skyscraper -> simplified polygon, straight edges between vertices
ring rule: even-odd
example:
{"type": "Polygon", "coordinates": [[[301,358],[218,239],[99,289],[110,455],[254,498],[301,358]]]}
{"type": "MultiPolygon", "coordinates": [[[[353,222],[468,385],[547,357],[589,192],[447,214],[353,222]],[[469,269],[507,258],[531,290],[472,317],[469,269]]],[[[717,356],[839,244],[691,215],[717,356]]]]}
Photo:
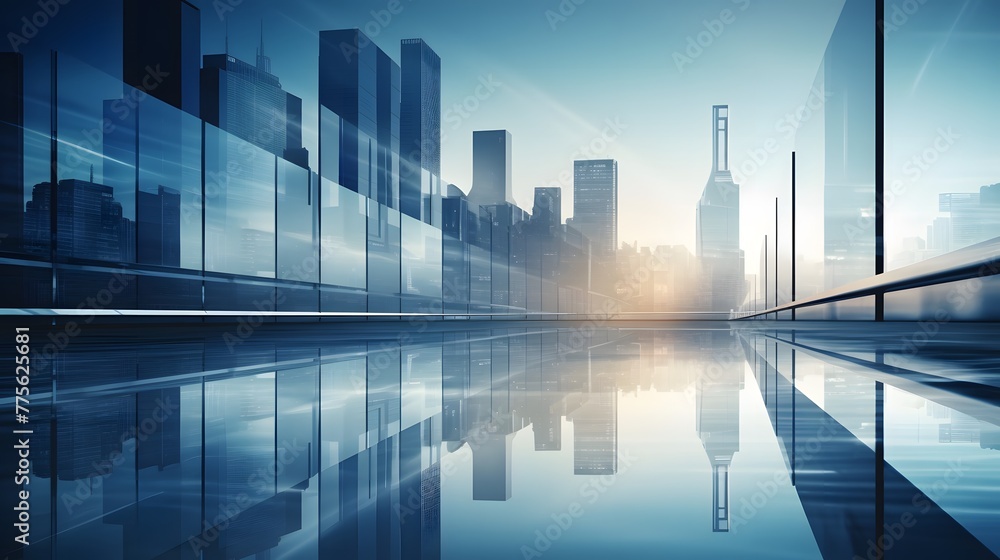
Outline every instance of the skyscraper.
{"type": "Polygon", "coordinates": [[[611,159],[602,160],[583,160],[574,162],[574,226],[590,239],[594,257],[606,257],[614,254],[618,246],[618,162],[611,159]]]}
{"type": "Polygon", "coordinates": [[[562,224],[561,191],[561,187],[536,187],[534,193],[534,204],[532,212],[532,217],[535,223],[543,227],[551,228],[558,227],[562,224]]]}
{"type": "Polygon", "coordinates": [[[700,261],[706,278],[704,284],[708,286],[708,310],[726,312],[738,307],[744,295],[743,257],[739,243],[740,221],[740,197],[739,186],[734,183],[729,166],[729,109],[727,105],[715,105],[713,109],[713,160],[711,173],[696,210],[696,255],[700,261]]]}
{"type": "Polygon", "coordinates": [[[473,136],[473,183],[469,197],[471,207],[486,206],[500,204],[515,204],[512,192],[512,136],[507,130],[494,130],[490,131],[474,131],[473,136]]]}
{"type": "Polygon", "coordinates": [[[379,51],[377,61],[377,104],[378,132],[377,136],[375,193],[370,196],[382,204],[398,209],[400,205],[400,143],[401,123],[400,119],[401,79],[400,67],[384,51],[379,51]]]}
{"type": "Polygon", "coordinates": [[[422,39],[406,39],[401,42],[401,97],[399,138],[402,160],[400,186],[400,211],[420,220],[422,204],[422,179],[425,173],[439,177],[441,158],[441,59],[422,39]]]}
{"type": "Polygon", "coordinates": [[[825,141],[824,237],[826,288],[831,289],[850,282],[874,275],[875,241],[874,219],[875,213],[875,135],[874,126],[877,116],[875,104],[875,34],[870,32],[875,16],[875,5],[865,0],[847,0],[828,44],[821,71],[826,99],[824,107],[825,141]]]}
{"type": "Polygon", "coordinates": [[[283,90],[279,80],[271,71],[270,60],[264,53],[262,38],[255,66],[227,54],[206,55],[201,73],[201,103],[202,117],[205,121],[242,139],[303,167],[308,167],[308,153],[302,148],[301,131],[301,99],[283,90]]]}
{"type": "Polygon", "coordinates": [[[23,56],[19,53],[0,53],[0,252],[19,251],[22,245],[23,225],[23,155],[24,151],[23,128],[24,112],[23,79],[24,73],[23,56]]]}
{"type": "Polygon", "coordinates": [[[180,210],[180,193],[175,189],[159,186],[156,193],[138,191],[137,196],[139,228],[142,232],[142,238],[137,248],[138,261],[142,263],[176,267],[180,266],[181,215],[180,210]]]}
{"type": "Polygon", "coordinates": [[[320,117],[320,174],[344,187],[398,209],[399,183],[398,141],[399,135],[399,66],[358,29],[324,31],[320,33],[320,68],[319,85],[320,117]]]}
{"type": "MultiPolygon", "coordinates": [[[[56,231],[58,255],[63,258],[98,260],[116,262],[132,262],[134,258],[134,244],[129,238],[134,232],[131,221],[122,217],[122,205],[115,200],[112,187],[80,180],[70,179],[58,182],[57,205],[57,226],[56,231]]],[[[41,183],[34,186],[32,198],[26,205],[25,218],[25,247],[31,252],[44,256],[49,251],[51,199],[51,183],[41,183]]]]}
{"type": "Polygon", "coordinates": [[[201,48],[200,9],[185,0],[123,0],[123,81],[134,88],[139,89],[171,105],[196,116],[200,115],[199,79],[201,48]]]}

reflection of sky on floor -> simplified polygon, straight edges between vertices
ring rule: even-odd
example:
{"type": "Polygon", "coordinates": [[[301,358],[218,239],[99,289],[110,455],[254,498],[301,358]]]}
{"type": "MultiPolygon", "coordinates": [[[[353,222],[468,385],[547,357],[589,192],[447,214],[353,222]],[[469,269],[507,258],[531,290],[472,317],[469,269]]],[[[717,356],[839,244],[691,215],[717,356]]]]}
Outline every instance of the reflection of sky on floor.
{"type": "Polygon", "coordinates": [[[865,558],[882,538],[886,558],[993,558],[1000,549],[997,474],[1000,470],[1000,404],[993,327],[948,325],[911,353],[906,324],[860,327],[802,323],[793,331],[786,326],[649,329],[556,330],[529,324],[503,330],[471,323],[460,332],[439,324],[401,344],[395,327],[264,326],[230,354],[222,326],[140,333],[95,329],[76,340],[50,365],[39,359],[33,378],[33,512],[33,543],[26,558],[57,558],[96,554],[109,558],[239,558],[480,558],[865,558]],[[49,387],[61,387],[53,418],[49,387]],[[151,423],[166,406],[166,419],[151,423]]]}

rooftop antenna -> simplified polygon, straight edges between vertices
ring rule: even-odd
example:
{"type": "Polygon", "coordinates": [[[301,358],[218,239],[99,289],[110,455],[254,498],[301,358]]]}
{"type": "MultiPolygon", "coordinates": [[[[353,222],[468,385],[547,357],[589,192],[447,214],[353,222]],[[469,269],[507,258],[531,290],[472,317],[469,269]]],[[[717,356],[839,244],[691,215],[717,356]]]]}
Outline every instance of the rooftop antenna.
{"type": "Polygon", "coordinates": [[[94,181],[94,168],[93,164],[91,164],[90,169],[90,181],[88,182],[93,183],[94,181]]]}
{"type": "Polygon", "coordinates": [[[261,19],[260,34],[260,44],[257,56],[257,68],[267,73],[271,73],[270,60],[264,53],[263,28],[263,19],[261,19]]]}

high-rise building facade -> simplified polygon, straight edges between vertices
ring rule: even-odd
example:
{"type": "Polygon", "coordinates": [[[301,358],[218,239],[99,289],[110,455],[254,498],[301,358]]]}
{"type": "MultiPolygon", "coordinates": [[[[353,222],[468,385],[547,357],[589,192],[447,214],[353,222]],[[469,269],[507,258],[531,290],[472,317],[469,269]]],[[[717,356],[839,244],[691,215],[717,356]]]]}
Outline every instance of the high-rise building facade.
{"type": "MultiPolygon", "coordinates": [[[[122,204],[115,200],[112,187],[82,180],[71,179],[58,182],[56,195],[57,215],[55,234],[57,255],[61,258],[96,260],[114,262],[133,262],[135,257],[132,236],[134,230],[130,220],[122,217],[122,204]]],[[[25,245],[29,252],[47,257],[49,251],[52,189],[50,183],[41,183],[34,186],[31,200],[26,204],[25,221],[25,245]]]]}
{"type": "Polygon", "coordinates": [[[199,76],[201,57],[201,16],[199,8],[186,0],[123,0],[123,82],[171,105],[195,116],[200,116],[199,76]]]}
{"type": "Polygon", "coordinates": [[[301,129],[301,99],[283,90],[279,80],[270,70],[270,59],[265,56],[261,45],[255,66],[227,54],[208,55],[204,57],[204,67],[201,72],[201,106],[202,116],[205,121],[233,135],[303,167],[308,167],[308,153],[302,148],[301,129]]]}
{"type": "Polygon", "coordinates": [[[618,161],[611,159],[602,160],[582,160],[574,162],[574,206],[573,225],[589,239],[595,256],[611,256],[618,249],[618,161]]]}
{"type": "Polygon", "coordinates": [[[470,205],[474,207],[501,204],[515,204],[512,191],[512,136],[507,130],[494,130],[490,131],[474,131],[473,136],[473,183],[469,196],[470,205]]]}
{"type": "Polygon", "coordinates": [[[400,69],[398,65],[359,29],[347,29],[320,32],[320,74],[319,78],[320,126],[320,174],[327,179],[392,208],[399,208],[399,130],[400,69]]]}
{"type": "Polygon", "coordinates": [[[697,206],[696,221],[696,255],[700,261],[707,286],[708,310],[726,312],[737,308],[742,300],[745,288],[743,255],[740,249],[740,195],[739,186],[735,184],[729,166],[729,106],[717,105],[713,107],[713,167],[708,181],[697,206]]]}
{"type": "Polygon", "coordinates": [[[401,57],[400,120],[399,137],[401,158],[400,183],[400,211],[417,219],[427,212],[426,204],[429,188],[423,184],[431,177],[440,177],[441,157],[441,58],[421,39],[404,39],[401,44],[401,57]]]}

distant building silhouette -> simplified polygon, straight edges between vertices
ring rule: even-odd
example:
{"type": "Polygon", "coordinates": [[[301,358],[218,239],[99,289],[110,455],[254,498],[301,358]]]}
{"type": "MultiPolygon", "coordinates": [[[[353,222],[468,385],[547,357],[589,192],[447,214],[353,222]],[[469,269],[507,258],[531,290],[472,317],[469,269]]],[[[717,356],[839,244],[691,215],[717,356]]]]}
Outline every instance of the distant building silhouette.
{"type": "Polygon", "coordinates": [[[123,81],[127,84],[190,114],[200,116],[199,78],[201,51],[201,14],[198,8],[186,0],[123,0],[123,81]]]}
{"type": "Polygon", "coordinates": [[[470,203],[473,207],[503,204],[515,204],[512,192],[512,136],[507,130],[494,130],[490,131],[474,131],[473,136],[473,182],[469,196],[470,203]]]}
{"type": "MultiPolygon", "coordinates": [[[[56,238],[57,257],[65,258],[88,259],[117,262],[133,262],[135,257],[133,237],[135,230],[131,221],[122,217],[122,205],[116,201],[111,187],[81,180],[69,179],[58,182],[56,238]]],[[[25,219],[25,247],[28,252],[47,256],[51,237],[50,220],[52,187],[50,183],[41,183],[33,186],[32,199],[26,204],[25,219]]]]}
{"type": "Polygon", "coordinates": [[[534,193],[534,204],[532,212],[532,219],[543,228],[558,228],[562,223],[562,212],[561,191],[561,187],[536,187],[534,193]]]}
{"type": "Polygon", "coordinates": [[[160,185],[156,193],[139,191],[137,195],[139,228],[143,234],[137,249],[138,260],[143,263],[180,267],[181,227],[180,192],[160,185]]]}

